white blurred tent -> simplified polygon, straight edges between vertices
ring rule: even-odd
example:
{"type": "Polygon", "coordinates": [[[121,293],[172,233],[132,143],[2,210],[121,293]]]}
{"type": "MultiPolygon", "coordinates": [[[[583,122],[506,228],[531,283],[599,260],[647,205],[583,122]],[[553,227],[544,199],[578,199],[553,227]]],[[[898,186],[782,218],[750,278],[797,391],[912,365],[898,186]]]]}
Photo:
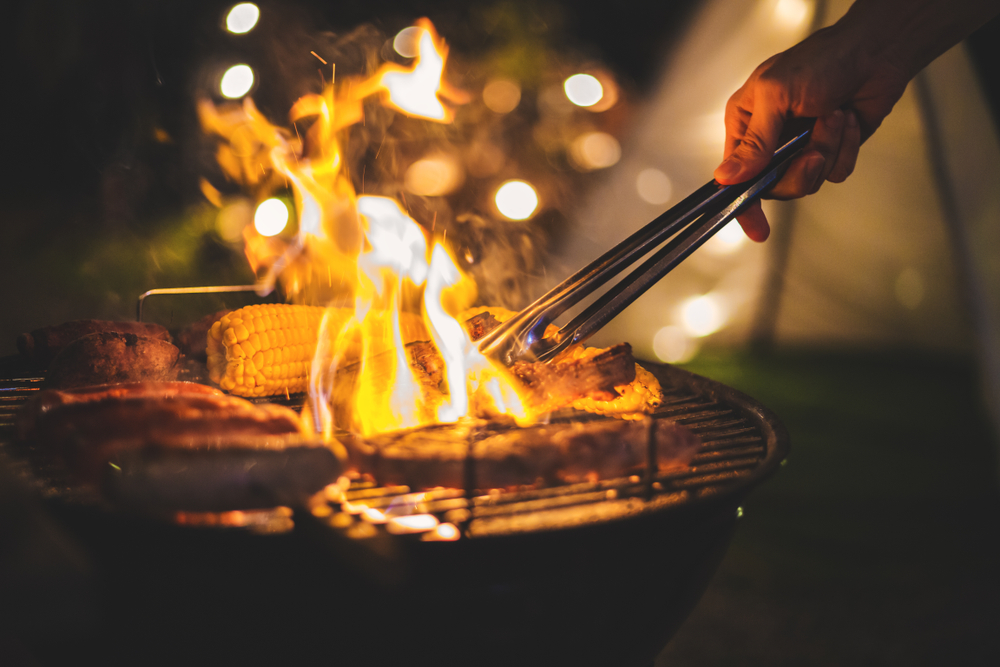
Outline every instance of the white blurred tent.
{"type": "MultiPolygon", "coordinates": [[[[630,340],[640,356],[678,362],[688,357],[700,346],[746,345],[756,336],[778,345],[835,348],[889,348],[978,353],[995,418],[1000,418],[1000,284],[1000,142],[965,49],[960,44],[919,74],[876,135],[864,145],[854,176],[842,185],[826,184],[817,195],[798,201],[765,204],[774,230],[770,241],[758,246],[724,230],[606,328],[595,343],[630,340]],[[705,337],[692,334],[713,327],[713,315],[719,330],[705,337]],[[710,295],[692,305],[691,298],[710,295]]],[[[724,103],[761,61],[799,41],[813,29],[835,22],[850,6],[849,0],[762,0],[752,1],[708,0],[696,11],[686,34],[668,58],[658,85],[625,148],[622,159],[580,212],[576,236],[560,255],[568,267],[580,266],[707,181],[722,155],[724,103]],[[645,202],[636,188],[640,173],[666,175],[673,193],[660,205],[645,202]]],[[[666,198],[661,177],[659,200],[666,198]]]]}

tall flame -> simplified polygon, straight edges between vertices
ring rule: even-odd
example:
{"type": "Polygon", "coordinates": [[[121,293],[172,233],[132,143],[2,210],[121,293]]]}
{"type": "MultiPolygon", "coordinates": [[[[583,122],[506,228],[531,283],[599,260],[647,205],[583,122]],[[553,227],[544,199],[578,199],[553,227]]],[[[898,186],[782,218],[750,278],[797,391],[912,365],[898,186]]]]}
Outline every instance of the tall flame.
{"type": "Polygon", "coordinates": [[[316,431],[331,438],[335,426],[368,434],[436,422],[453,422],[468,414],[474,404],[489,412],[504,412],[526,420],[525,411],[504,370],[495,370],[469,340],[455,315],[473,302],[476,292],[474,281],[464,276],[442,243],[435,243],[428,259],[428,233],[410,217],[396,201],[381,197],[356,195],[345,166],[341,130],[363,120],[362,100],[377,93],[385,104],[409,115],[438,122],[451,122],[455,111],[442,102],[463,103],[469,97],[443,80],[448,48],[428,19],[418,20],[418,53],[409,67],[387,62],[369,79],[335,87],[333,80],[322,93],[303,96],[291,107],[290,122],[311,121],[304,135],[270,124],[249,98],[220,110],[206,100],[198,106],[204,130],[223,137],[216,158],[227,176],[250,187],[261,200],[287,183],[293,191],[298,215],[298,233],[282,250],[250,229],[245,232],[247,253],[253,269],[268,267],[261,284],[268,290],[280,279],[288,295],[297,301],[352,303],[348,318],[341,317],[344,308],[328,312],[322,323],[310,379],[310,400],[305,411],[316,431]],[[431,338],[445,365],[442,386],[422,382],[410,361],[411,348],[431,338]]]}

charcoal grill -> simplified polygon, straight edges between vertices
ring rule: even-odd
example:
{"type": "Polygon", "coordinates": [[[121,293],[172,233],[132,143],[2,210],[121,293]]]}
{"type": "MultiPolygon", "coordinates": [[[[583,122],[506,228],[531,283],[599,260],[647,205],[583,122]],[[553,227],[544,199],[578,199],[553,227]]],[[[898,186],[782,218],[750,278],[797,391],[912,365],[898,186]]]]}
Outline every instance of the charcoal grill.
{"type": "MultiPolygon", "coordinates": [[[[395,535],[355,513],[357,504],[384,511],[412,501],[411,488],[352,484],[345,502],[295,511],[293,530],[267,536],[248,530],[173,525],[51,495],[46,507],[93,558],[103,585],[103,633],[68,645],[50,639],[37,645],[44,656],[70,657],[83,650],[110,664],[142,656],[143,662],[212,661],[295,664],[326,656],[329,663],[363,659],[368,664],[502,665],[650,665],[700,597],[725,552],[747,491],[777,468],[788,452],[788,433],[769,410],[729,387],[669,366],[646,364],[663,383],[666,399],[654,418],[684,423],[704,440],[689,468],[512,493],[486,494],[470,489],[436,490],[423,495],[415,509],[458,525],[462,537],[454,542],[425,542],[420,535],[395,535]]],[[[11,451],[9,426],[19,405],[41,387],[41,377],[17,377],[9,372],[0,381],[0,441],[11,451]]]]}

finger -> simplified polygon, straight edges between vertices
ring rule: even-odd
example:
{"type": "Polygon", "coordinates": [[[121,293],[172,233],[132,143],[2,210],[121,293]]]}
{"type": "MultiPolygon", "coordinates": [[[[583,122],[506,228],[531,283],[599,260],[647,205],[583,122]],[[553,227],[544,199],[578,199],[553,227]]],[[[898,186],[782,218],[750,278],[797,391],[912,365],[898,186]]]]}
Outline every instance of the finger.
{"type": "Polygon", "coordinates": [[[768,222],[763,212],[759,201],[755,201],[741,214],[737,218],[739,223],[748,237],[753,241],[758,242],[763,242],[768,238],[770,231],[768,222]]]}
{"type": "Polygon", "coordinates": [[[823,180],[823,175],[827,161],[820,152],[808,148],[805,152],[792,161],[779,183],[766,194],[766,198],[783,200],[799,198],[816,191],[823,180]]]}
{"type": "Polygon", "coordinates": [[[722,163],[716,168],[714,176],[721,184],[732,184],[742,182],[757,174],[764,169],[773,156],[784,121],[777,105],[768,100],[765,96],[755,95],[755,103],[743,134],[738,143],[722,163]]]}
{"type": "Polygon", "coordinates": [[[814,126],[809,147],[818,152],[824,157],[824,164],[820,175],[813,184],[809,194],[816,193],[834,167],[838,155],[841,147],[846,121],[845,115],[842,110],[838,109],[832,113],[818,119],[814,126]]]}
{"type": "Polygon", "coordinates": [[[839,109],[832,113],[817,119],[814,125],[810,140],[802,156],[795,161],[778,184],[772,190],[768,197],[779,199],[792,199],[815,193],[820,187],[834,166],[841,144],[845,123],[845,114],[839,109]],[[822,157],[822,163],[815,158],[815,153],[822,157]]]}
{"type": "Polygon", "coordinates": [[[848,110],[845,114],[845,122],[843,135],[839,151],[830,172],[826,177],[830,182],[837,183],[843,182],[854,171],[861,144],[861,129],[857,114],[854,110],[848,110]]]}
{"type": "Polygon", "coordinates": [[[724,150],[724,158],[728,158],[739,144],[741,138],[745,133],[750,114],[744,107],[745,86],[733,94],[727,102],[724,118],[726,134],[724,150]]]}

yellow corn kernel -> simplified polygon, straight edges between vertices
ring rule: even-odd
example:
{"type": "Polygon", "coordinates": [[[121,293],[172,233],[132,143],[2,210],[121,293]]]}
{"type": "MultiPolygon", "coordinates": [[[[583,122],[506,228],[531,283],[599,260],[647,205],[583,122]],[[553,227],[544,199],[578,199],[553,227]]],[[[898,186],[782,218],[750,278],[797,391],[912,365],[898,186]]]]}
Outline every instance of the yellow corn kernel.
{"type": "MultiPolygon", "coordinates": [[[[305,391],[308,386],[308,378],[316,348],[319,329],[327,308],[278,304],[264,304],[245,307],[228,314],[210,327],[207,344],[209,378],[227,392],[244,396],[265,396],[305,391]]],[[[431,340],[420,315],[404,314],[400,319],[404,343],[420,340],[431,340]]],[[[354,315],[353,308],[330,308],[328,330],[335,337],[354,315]]],[[[337,353],[341,363],[347,363],[362,354],[360,342],[353,340],[337,353]]],[[[378,354],[390,340],[373,343],[369,353],[378,354]]]]}
{"type": "MultiPolygon", "coordinates": [[[[320,322],[326,309],[319,307],[298,306],[281,304],[265,304],[245,307],[229,314],[213,325],[208,334],[208,368],[210,378],[226,391],[243,396],[263,396],[305,391],[308,381],[307,375],[315,349],[320,322]],[[288,363],[302,371],[290,376],[287,371],[288,363]],[[301,341],[296,345],[286,345],[285,341],[301,341]]],[[[349,317],[349,312],[345,309],[341,317],[349,317]]]]}

